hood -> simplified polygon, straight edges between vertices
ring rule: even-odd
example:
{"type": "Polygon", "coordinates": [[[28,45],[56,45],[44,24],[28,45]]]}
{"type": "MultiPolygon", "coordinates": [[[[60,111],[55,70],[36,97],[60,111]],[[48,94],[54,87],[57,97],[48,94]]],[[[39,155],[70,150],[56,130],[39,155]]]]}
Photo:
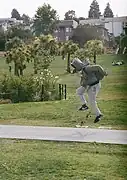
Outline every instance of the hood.
{"type": "Polygon", "coordinates": [[[82,68],[88,65],[89,65],[88,59],[87,61],[86,59],[83,63],[80,59],[77,58],[73,60],[71,64],[71,66],[75,68],[77,71],[81,71],[82,68]]]}

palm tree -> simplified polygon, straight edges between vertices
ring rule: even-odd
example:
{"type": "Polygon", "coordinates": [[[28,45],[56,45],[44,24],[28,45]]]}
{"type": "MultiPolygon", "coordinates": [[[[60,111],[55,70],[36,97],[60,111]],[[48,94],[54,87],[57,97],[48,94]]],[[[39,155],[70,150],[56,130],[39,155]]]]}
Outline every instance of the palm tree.
{"type": "Polygon", "coordinates": [[[67,72],[70,73],[71,72],[70,63],[71,55],[73,55],[78,49],[78,45],[74,43],[70,40],[71,41],[68,41],[64,43],[62,48],[62,52],[64,52],[64,55],[67,55],[67,72]]]}
{"type": "Polygon", "coordinates": [[[88,40],[84,47],[88,52],[89,56],[89,58],[92,57],[95,59],[93,61],[95,65],[96,63],[96,59],[97,55],[101,54],[101,52],[102,54],[104,49],[102,41],[98,40],[90,40],[89,42],[88,40]]]}

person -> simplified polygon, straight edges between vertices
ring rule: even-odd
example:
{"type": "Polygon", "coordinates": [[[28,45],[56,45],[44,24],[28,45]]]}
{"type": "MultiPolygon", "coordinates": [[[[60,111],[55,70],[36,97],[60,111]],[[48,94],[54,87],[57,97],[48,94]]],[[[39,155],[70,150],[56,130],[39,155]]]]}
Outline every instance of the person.
{"type": "Polygon", "coordinates": [[[100,65],[91,65],[89,61],[86,59],[83,63],[80,59],[76,58],[72,61],[71,65],[74,69],[74,72],[81,72],[81,79],[80,84],[81,86],[75,91],[77,91],[77,95],[79,96],[82,103],[82,106],[78,109],[81,110],[87,110],[89,108],[87,104],[86,97],[85,99],[84,93],[87,92],[88,96],[88,101],[90,106],[92,110],[92,113],[94,113],[96,117],[94,121],[94,123],[97,123],[101,118],[103,116],[99,108],[98,107],[96,100],[96,96],[97,96],[99,92],[101,87],[101,83],[99,82],[105,77],[103,76],[107,76],[107,74],[104,70],[100,65]]]}

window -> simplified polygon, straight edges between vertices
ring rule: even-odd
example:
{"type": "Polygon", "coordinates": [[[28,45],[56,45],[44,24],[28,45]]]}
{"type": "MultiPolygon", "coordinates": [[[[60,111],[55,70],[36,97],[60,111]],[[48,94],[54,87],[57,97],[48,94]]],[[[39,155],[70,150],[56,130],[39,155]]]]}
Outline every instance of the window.
{"type": "Polygon", "coordinates": [[[55,32],[57,33],[58,31],[56,28],[55,32]]]}
{"type": "Polygon", "coordinates": [[[66,28],[66,32],[69,32],[69,28],[66,28]]]}
{"type": "Polygon", "coordinates": [[[69,39],[69,36],[66,36],[66,41],[70,40],[69,39]]]}

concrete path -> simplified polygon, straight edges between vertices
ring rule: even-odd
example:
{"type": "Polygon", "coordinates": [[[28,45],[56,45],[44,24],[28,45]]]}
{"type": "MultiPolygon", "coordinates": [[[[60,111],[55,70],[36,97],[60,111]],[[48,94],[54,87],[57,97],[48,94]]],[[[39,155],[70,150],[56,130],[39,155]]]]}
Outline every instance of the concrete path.
{"type": "Polygon", "coordinates": [[[85,142],[96,142],[101,143],[120,144],[127,144],[127,130],[111,130],[99,129],[79,128],[71,128],[53,127],[49,127],[31,126],[27,126],[7,125],[0,125],[0,138],[5,138],[24,139],[30,139],[41,140],[58,141],[85,142]]]}

